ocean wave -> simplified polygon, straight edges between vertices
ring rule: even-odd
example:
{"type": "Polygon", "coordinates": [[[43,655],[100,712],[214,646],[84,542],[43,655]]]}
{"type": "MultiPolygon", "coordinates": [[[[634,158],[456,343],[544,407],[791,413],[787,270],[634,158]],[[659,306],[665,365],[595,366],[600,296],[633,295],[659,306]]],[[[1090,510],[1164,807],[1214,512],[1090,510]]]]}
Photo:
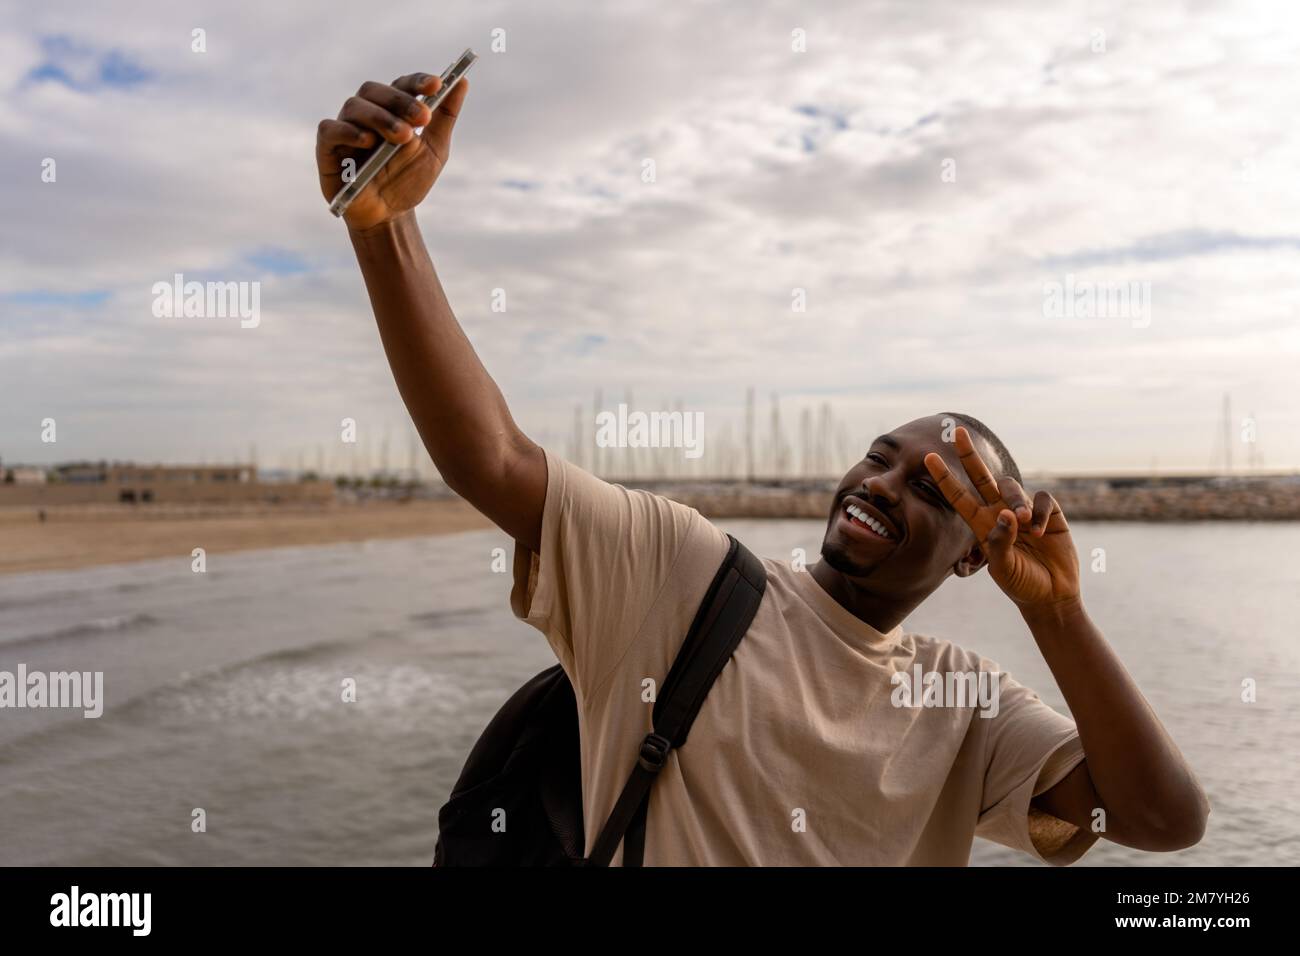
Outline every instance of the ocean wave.
{"type": "MultiPolygon", "coordinates": [[[[266,693],[266,674],[300,673],[324,667],[322,660],[359,646],[355,639],[316,642],[294,648],[276,650],[192,672],[182,672],[177,680],[148,687],[126,698],[113,700],[105,710],[114,720],[104,722],[115,731],[155,726],[159,712],[197,716],[204,712],[251,713],[258,710],[256,699],[266,693]],[[251,704],[240,692],[254,686],[251,704]],[[236,688],[233,700],[231,686],[236,688]]],[[[74,737],[85,732],[80,720],[67,720],[41,727],[0,743],[0,766],[55,746],[54,741],[67,736],[74,737]]],[[[397,636],[393,631],[375,630],[365,640],[397,636]]],[[[52,635],[43,635],[24,640],[46,639],[52,635]]],[[[21,641],[0,644],[4,648],[21,641]]]]}
{"type": "Polygon", "coordinates": [[[478,608],[459,609],[432,611],[409,614],[407,618],[409,622],[434,629],[463,626],[479,626],[482,621],[482,610],[478,608]]]}
{"type": "Polygon", "coordinates": [[[13,597],[0,598],[0,611],[4,611],[33,606],[47,606],[51,604],[64,603],[83,597],[86,591],[73,589],[40,593],[29,593],[13,597]]]}
{"type": "MultiPolygon", "coordinates": [[[[151,586],[153,582],[129,581],[116,583],[92,583],[88,586],[65,588],[61,590],[38,591],[0,597],[0,612],[34,606],[47,606],[55,604],[65,604],[85,598],[98,592],[107,592],[115,594],[126,594],[141,591],[151,586]]],[[[62,572],[49,572],[57,574],[62,572]]]]}
{"type": "Polygon", "coordinates": [[[127,700],[114,708],[115,713],[128,716],[140,710],[152,707],[160,700],[241,679],[250,673],[257,673],[265,669],[275,670],[314,665],[333,655],[363,646],[366,641],[397,636],[394,631],[376,630],[360,641],[352,639],[318,641],[290,648],[277,649],[191,672],[182,672],[177,681],[158,685],[127,700]]]}
{"type": "Polygon", "coordinates": [[[396,631],[377,629],[362,639],[320,641],[289,649],[276,650],[195,673],[183,673],[179,682],[156,688],[115,711],[134,720],[173,722],[176,718],[311,720],[329,715],[340,716],[355,711],[377,719],[405,724],[415,715],[436,713],[446,717],[464,712],[468,696],[453,677],[440,669],[409,662],[400,647],[388,653],[365,649],[370,642],[406,638],[396,631]],[[358,703],[351,706],[341,704],[341,680],[355,678],[358,689],[358,703]]]}
{"type": "Polygon", "coordinates": [[[0,636],[0,647],[9,648],[17,646],[96,635],[150,627],[159,623],[158,619],[147,613],[117,615],[85,621],[52,630],[9,637],[0,636]]]}

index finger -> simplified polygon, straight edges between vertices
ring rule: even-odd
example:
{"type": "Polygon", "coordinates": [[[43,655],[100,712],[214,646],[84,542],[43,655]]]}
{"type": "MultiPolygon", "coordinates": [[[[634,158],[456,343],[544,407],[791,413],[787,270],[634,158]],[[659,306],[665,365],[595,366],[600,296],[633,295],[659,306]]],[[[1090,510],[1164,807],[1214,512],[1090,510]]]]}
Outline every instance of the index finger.
{"type": "Polygon", "coordinates": [[[967,474],[985,502],[989,504],[997,503],[1002,497],[995,479],[975,448],[968,431],[964,426],[958,426],[955,432],[955,444],[958,455],[967,474]]]}
{"type": "Polygon", "coordinates": [[[441,83],[441,77],[437,75],[419,72],[398,77],[391,85],[398,89],[413,95],[420,95],[433,93],[438,89],[441,83]]]}
{"type": "Polygon", "coordinates": [[[931,451],[924,457],[924,464],[945,498],[965,521],[972,526],[979,509],[974,497],[950,471],[940,455],[931,451]]]}

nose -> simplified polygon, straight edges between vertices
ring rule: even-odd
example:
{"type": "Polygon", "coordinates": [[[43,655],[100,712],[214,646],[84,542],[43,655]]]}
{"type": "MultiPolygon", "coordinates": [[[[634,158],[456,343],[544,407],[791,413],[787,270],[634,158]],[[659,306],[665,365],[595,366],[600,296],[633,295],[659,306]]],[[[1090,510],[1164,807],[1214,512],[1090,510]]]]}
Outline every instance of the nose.
{"type": "Polygon", "coordinates": [[[862,481],[862,487],[869,501],[874,498],[878,498],[893,506],[897,505],[900,500],[899,495],[884,475],[872,475],[862,481]]]}

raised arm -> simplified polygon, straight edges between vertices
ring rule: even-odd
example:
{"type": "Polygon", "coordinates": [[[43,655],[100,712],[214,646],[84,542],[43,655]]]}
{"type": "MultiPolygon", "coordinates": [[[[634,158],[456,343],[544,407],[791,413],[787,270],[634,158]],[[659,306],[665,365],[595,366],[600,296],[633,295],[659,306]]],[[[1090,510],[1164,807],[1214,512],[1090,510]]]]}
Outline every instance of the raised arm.
{"type": "Polygon", "coordinates": [[[337,118],[319,123],[316,153],[322,193],[331,200],[343,183],[344,162],[350,158],[359,167],[366,153],[383,139],[403,145],[383,171],[353,202],[344,216],[398,389],[432,459],[448,485],[512,537],[536,552],[539,548],[547,479],[544,453],[516,426],[501,392],[483,366],[453,314],[416,223],[414,209],[430,190],[448,160],[452,129],[468,92],[464,78],[433,115],[414,96],[436,91],[442,82],[438,76],[419,73],[397,79],[392,85],[368,82],[346,101],[337,118]]]}

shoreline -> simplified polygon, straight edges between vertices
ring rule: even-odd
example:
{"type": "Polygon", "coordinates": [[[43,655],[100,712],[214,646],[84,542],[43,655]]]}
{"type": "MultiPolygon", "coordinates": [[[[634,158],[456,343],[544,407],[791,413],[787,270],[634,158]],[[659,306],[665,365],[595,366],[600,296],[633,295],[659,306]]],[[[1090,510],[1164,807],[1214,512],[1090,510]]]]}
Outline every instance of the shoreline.
{"type": "MultiPolygon", "coordinates": [[[[0,576],[173,558],[188,562],[193,549],[200,546],[209,554],[429,536],[490,529],[494,526],[468,503],[456,497],[338,503],[106,504],[0,507],[0,576]]],[[[1235,483],[1182,485],[1156,483],[1120,489],[1092,482],[1061,482],[1048,488],[1057,496],[1069,520],[1158,523],[1300,520],[1300,481],[1266,480],[1235,483]]],[[[666,481],[627,483],[665,495],[698,511],[710,520],[747,519],[825,519],[835,488],[816,481],[793,486],[666,481]]]]}
{"type": "Polygon", "coordinates": [[[246,551],[440,535],[493,528],[492,524],[463,500],[437,500],[305,508],[265,507],[256,508],[132,510],[130,506],[81,509],[65,508],[47,509],[45,521],[41,521],[36,508],[0,510],[0,576],[62,570],[171,558],[189,563],[193,548],[203,547],[208,556],[246,551]]]}

